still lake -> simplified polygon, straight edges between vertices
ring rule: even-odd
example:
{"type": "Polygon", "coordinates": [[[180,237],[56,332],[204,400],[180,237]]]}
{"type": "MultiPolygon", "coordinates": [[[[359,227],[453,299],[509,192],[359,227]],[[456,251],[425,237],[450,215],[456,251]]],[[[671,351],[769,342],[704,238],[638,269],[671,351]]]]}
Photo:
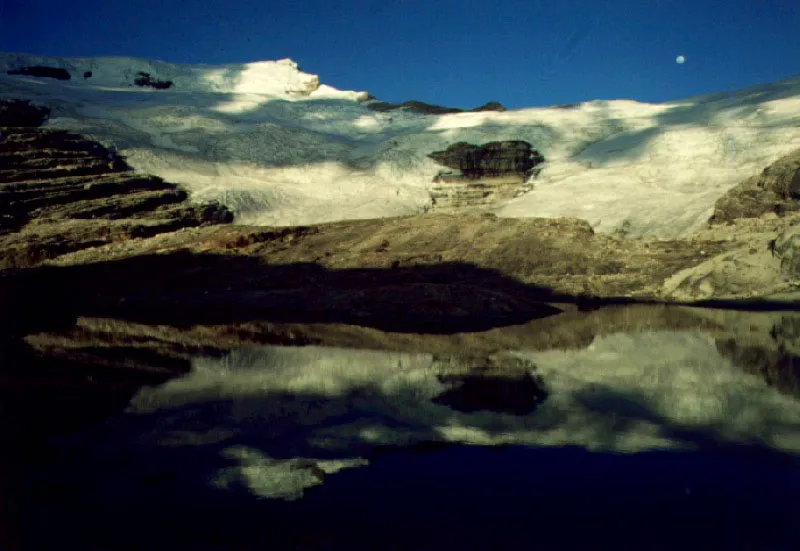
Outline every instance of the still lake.
{"type": "Polygon", "coordinates": [[[311,346],[219,345],[225,352],[193,357],[189,372],[158,385],[141,387],[124,409],[99,424],[52,437],[45,452],[16,468],[6,502],[14,543],[23,549],[177,549],[459,549],[612,548],[797,549],[800,543],[796,520],[800,507],[800,315],[794,312],[745,312],[677,307],[619,307],[570,314],[570,323],[499,328],[483,334],[439,336],[368,333],[361,348],[335,330],[311,346]]]}

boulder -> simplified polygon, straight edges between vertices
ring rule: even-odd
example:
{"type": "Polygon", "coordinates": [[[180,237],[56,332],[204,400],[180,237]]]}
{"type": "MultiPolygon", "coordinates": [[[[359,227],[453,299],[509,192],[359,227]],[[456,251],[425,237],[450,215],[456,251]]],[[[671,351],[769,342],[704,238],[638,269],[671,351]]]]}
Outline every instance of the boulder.
{"type": "Polygon", "coordinates": [[[785,347],[786,343],[782,343],[782,346],[768,346],[752,343],[743,343],[734,338],[715,338],[716,347],[722,356],[726,357],[735,365],[754,375],[764,379],[767,385],[774,387],[780,392],[792,396],[800,396],[800,357],[785,347]]]}
{"type": "Polygon", "coordinates": [[[471,111],[475,112],[488,111],[495,111],[502,112],[507,110],[503,105],[496,101],[492,101],[471,110],[471,111]]]}
{"type": "Polygon", "coordinates": [[[523,416],[534,412],[546,399],[548,394],[540,378],[534,374],[535,365],[523,365],[524,362],[515,358],[508,358],[499,365],[493,365],[497,360],[489,359],[486,365],[477,366],[468,373],[450,373],[439,375],[437,380],[450,388],[431,399],[434,403],[447,406],[457,411],[468,413],[479,411],[488,411],[523,416]]]}

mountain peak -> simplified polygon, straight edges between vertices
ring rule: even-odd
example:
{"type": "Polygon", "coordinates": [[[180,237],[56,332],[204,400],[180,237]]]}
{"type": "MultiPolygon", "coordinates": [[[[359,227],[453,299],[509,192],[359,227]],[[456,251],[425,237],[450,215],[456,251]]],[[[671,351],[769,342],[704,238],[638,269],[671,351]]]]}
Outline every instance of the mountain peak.
{"type": "Polygon", "coordinates": [[[322,91],[319,77],[299,70],[297,62],[289,58],[219,65],[181,64],[130,57],[98,57],[84,58],[45,56],[29,54],[0,52],[0,74],[14,74],[30,78],[46,78],[56,71],[68,73],[70,85],[77,86],[112,88],[127,88],[135,86],[158,88],[169,88],[175,92],[208,92],[242,94],[261,94],[273,96],[307,96],[319,90],[324,97],[359,101],[368,95],[364,92],[341,91],[326,85],[322,91]],[[173,83],[168,86],[156,86],[151,83],[173,83]]]}

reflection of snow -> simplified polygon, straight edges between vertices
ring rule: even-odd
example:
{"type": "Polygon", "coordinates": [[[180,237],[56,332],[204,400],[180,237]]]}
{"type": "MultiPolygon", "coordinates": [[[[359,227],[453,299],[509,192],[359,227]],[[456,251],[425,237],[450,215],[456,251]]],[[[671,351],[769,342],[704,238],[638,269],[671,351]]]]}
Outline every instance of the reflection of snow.
{"type": "MultiPolygon", "coordinates": [[[[774,446],[800,450],[800,439],[774,439],[773,428],[800,425],[800,403],[766,386],[761,378],[747,374],[718,355],[712,338],[691,332],[617,334],[595,339],[592,350],[513,353],[534,362],[550,396],[532,415],[518,417],[487,412],[459,413],[429,401],[446,388],[436,377],[450,369],[428,355],[317,348],[268,348],[232,353],[223,363],[210,359],[198,360],[194,373],[141,393],[132,401],[132,411],[168,411],[188,404],[231,399],[230,415],[267,422],[275,414],[269,408],[270,400],[260,401],[249,398],[287,392],[298,397],[294,403],[274,402],[282,417],[292,416],[295,423],[324,426],[326,418],[347,411],[370,412],[424,426],[435,426],[443,435],[454,429],[467,436],[474,428],[476,437],[463,436],[472,443],[497,443],[498,439],[531,444],[578,444],[590,447],[636,450],[638,438],[644,448],[654,444],[672,446],[680,443],[657,433],[659,421],[680,426],[713,427],[723,438],[761,440],[774,446]],[[612,417],[638,411],[641,415],[628,430],[617,433],[613,443],[593,439],[612,417]],[[628,403],[629,411],[613,411],[613,403],[628,403]],[[316,397],[316,404],[311,405],[301,397],[316,397]],[[348,400],[356,392],[358,399],[348,400]]],[[[381,432],[372,426],[372,440],[381,432]]]]}
{"type": "Polygon", "coordinates": [[[615,334],[597,338],[587,350],[505,353],[505,364],[535,371],[549,395],[531,415],[508,415],[484,410],[466,414],[432,401],[448,388],[437,376],[472,368],[482,362],[451,359],[439,360],[430,355],[311,347],[291,348],[275,347],[235,350],[222,359],[197,358],[191,373],[155,388],[144,388],[132,401],[126,418],[147,420],[135,433],[120,436],[148,446],[172,450],[183,447],[220,456],[234,462],[210,477],[219,488],[242,484],[260,496],[297,498],[305,487],[320,483],[324,473],[363,464],[362,454],[377,445],[402,446],[434,440],[482,445],[579,446],[594,450],[632,452],[651,449],[689,447],[708,439],[726,443],[758,443],[794,453],[800,452],[800,402],[766,385],[762,378],[748,374],[719,355],[713,339],[705,334],[682,332],[615,334]]]}
{"type": "Polygon", "coordinates": [[[239,462],[238,466],[221,469],[211,484],[217,488],[224,489],[239,484],[246,486],[253,494],[263,498],[280,498],[290,500],[302,497],[303,489],[322,483],[326,475],[335,473],[345,468],[366,465],[366,461],[360,458],[345,460],[320,460],[306,461],[294,459],[289,461],[272,459],[255,449],[240,446],[224,449],[222,456],[239,462]]]}

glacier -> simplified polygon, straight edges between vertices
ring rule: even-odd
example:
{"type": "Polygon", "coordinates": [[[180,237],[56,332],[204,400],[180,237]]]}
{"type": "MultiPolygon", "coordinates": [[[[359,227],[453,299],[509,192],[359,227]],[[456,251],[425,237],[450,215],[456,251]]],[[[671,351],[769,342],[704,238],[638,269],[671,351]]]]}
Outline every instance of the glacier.
{"type": "Polygon", "coordinates": [[[232,209],[239,224],[282,226],[420,214],[431,208],[432,179],[442,168],[426,155],[460,141],[479,143],[501,140],[526,140],[547,159],[539,175],[531,179],[532,190],[493,208],[498,217],[573,217],[587,220],[597,232],[613,232],[624,228],[628,236],[669,239],[689,236],[706,224],[716,200],[737,183],[800,146],[800,76],[737,91],[716,93],[656,104],[625,100],[589,100],[576,105],[434,115],[371,111],[367,92],[339,90],[302,71],[292,59],[221,65],[185,65],[135,58],[62,58],[0,52],[0,98],[21,98],[52,108],[48,127],[79,132],[119,151],[135,169],[187,186],[196,201],[219,200],[232,209]],[[65,68],[73,75],[69,81],[6,74],[6,70],[36,65],[65,68]],[[158,91],[133,85],[139,71],[175,83],[173,88],[158,91]]]}

